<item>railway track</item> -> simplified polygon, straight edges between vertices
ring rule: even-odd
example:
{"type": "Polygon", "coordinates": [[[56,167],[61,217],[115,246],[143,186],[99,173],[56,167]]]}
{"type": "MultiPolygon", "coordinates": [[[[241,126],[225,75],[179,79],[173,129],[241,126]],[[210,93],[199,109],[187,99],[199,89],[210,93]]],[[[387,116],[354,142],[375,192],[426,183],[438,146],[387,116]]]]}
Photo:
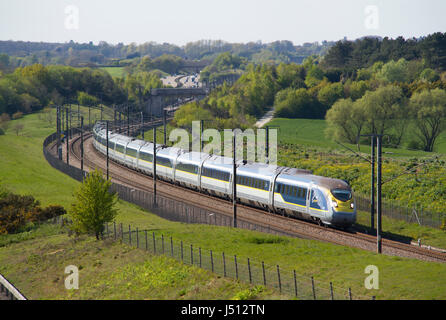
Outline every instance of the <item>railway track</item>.
{"type": "MultiPolygon", "coordinates": [[[[270,226],[300,238],[313,239],[341,245],[359,248],[371,251],[376,251],[376,236],[365,234],[356,230],[351,232],[317,225],[309,222],[282,216],[238,203],[238,216],[245,221],[270,226]]],[[[232,217],[232,202],[211,196],[157,179],[157,192],[165,197],[185,202],[204,209],[211,210],[219,209],[219,213],[232,217]]],[[[446,254],[393,240],[382,238],[382,250],[384,254],[438,262],[446,262],[446,254]]],[[[110,178],[115,182],[144,191],[153,192],[152,177],[136,171],[110,160],[109,165],[110,178]]],[[[92,169],[97,168],[106,171],[105,157],[95,149],[92,143],[92,134],[84,135],[84,169],[92,169]]],[[[75,137],[69,142],[71,146],[70,151],[77,163],[72,164],[80,166],[80,137],[75,137]]]]}

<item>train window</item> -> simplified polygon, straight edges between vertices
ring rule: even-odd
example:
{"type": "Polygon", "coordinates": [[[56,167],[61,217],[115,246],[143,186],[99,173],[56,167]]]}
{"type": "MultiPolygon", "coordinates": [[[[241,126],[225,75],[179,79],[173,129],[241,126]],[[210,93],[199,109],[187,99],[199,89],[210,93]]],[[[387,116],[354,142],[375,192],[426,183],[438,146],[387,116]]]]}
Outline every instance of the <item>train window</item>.
{"type": "Polygon", "coordinates": [[[145,161],[152,162],[153,160],[153,155],[148,153],[140,152],[140,159],[145,161]]]}
{"type": "Polygon", "coordinates": [[[316,189],[311,191],[310,207],[315,209],[326,210],[327,210],[327,205],[326,200],[323,193],[319,190],[316,189]]]}
{"type": "Polygon", "coordinates": [[[137,150],[129,148],[127,148],[126,151],[126,155],[136,158],[137,158],[137,150]]]}
{"type": "Polygon", "coordinates": [[[124,146],[122,145],[116,144],[116,151],[121,152],[119,153],[124,153],[124,146]]]}
{"type": "Polygon", "coordinates": [[[352,198],[352,194],[351,191],[347,190],[342,190],[340,189],[336,190],[336,189],[331,191],[332,195],[337,199],[344,202],[349,200],[352,198]]]}

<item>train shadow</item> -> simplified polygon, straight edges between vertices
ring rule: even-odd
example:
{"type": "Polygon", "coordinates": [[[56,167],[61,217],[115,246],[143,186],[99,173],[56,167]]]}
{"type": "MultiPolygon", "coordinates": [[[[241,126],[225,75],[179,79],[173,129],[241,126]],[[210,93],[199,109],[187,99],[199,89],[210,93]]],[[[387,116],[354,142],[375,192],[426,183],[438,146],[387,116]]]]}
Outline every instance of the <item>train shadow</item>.
{"type": "MultiPolygon", "coordinates": [[[[407,244],[411,244],[411,243],[414,239],[411,237],[394,233],[385,231],[382,231],[381,235],[382,237],[383,238],[407,244]]],[[[359,233],[376,236],[376,229],[373,229],[369,226],[364,225],[356,223],[348,232],[357,233],[359,233]]]]}

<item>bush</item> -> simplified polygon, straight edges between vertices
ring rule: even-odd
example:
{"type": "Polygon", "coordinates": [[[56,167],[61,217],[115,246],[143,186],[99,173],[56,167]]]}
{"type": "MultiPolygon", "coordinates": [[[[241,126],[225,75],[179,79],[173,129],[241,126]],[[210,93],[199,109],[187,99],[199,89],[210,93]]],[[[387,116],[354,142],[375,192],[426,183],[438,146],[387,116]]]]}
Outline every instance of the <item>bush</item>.
{"type": "Polygon", "coordinates": [[[67,213],[62,206],[54,205],[43,209],[38,205],[40,205],[39,201],[35,200],[33,196],[26,196],[18,195],[4,191],[5,192],[0,192],[0,234],[7,234],[20,232],[23,228],[23,227],[29,223],[38,223],[67,213]]]}

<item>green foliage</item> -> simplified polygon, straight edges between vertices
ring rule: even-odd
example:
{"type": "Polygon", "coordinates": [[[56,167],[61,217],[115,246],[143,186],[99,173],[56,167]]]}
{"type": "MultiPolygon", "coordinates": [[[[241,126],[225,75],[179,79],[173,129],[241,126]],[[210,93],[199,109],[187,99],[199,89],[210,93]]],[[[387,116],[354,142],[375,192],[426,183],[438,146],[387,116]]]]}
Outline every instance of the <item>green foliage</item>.
{"type": "Polygon", "coordinates": [[[212,81],[216,80],[220,77],[227,76],[231,74],[235,74],[239,70],[241,70],[245,68],[247,64],[247,59],[234,55],[229,52],[225,52],[218,55],[209,66],[205,67],[200,73],[201,81],[205,82],[208,81],[212,81]]]}
{"type": "Polygon", "coordinates": [[[326,135],[335,141],[344,141],[355,144],[365,124],[366,120],[364,113],[359,103],[355,103],[350,99],[341,99],[336,102],[326,115],[327,124],[326,135]]]}
{"type": "Polygon", "coordinates": [[[438,74],[434,70],[430,68],[427,68],[423,70],[420,75],[420,79],[423,81],[430,82],[434,82],[439,80],[440,78],[438,74]]]}
{"type": "Polygon", "coordinates": [[[313,98],[306,89],[294,89],[290,88],[278,92],[276,96],[275,105],[275,117],[298,118],[305,118],[312,119],[324,117],[325,109],[315,98],[313,98]]]}
{"type": "Polygon", "coordinates": [[[104,224],[113,221],[117,214],[117,210],[115,207],[118,200],[116,193],[110,193],[111,182],[104,179],[101,171],[96,170],[88,175],[82,184],[75,193],[75,203],[72,204],[70,215],[73,221],[72,228],[76,233],[94,233],[97,239],[103,234],[104,224]]]}
{"type": "Polygon", "coordinates": [[[344,88],[342,84],[343,83],[338,82],[336,83],[329,84],[320,89],[318,93],[318,98],[319,102],[320,102],[327,107],[327,109],[331,107],[337,100],[343,98],[344,96],[344,88]]]}
{"type": "Polygon", "coordinates": [[[388,83],[399,82],[408,82],[408,62],[402,58],[396,62],[392,60],[382,66],[381,70],[376,74],[376,78],[383,81],[388,83]]]}
{"type": "Polygon", "coordinates": [[[25,113],[29,113],[37,111],[52,104],[61,104],[68,101],[76,100],[79,96],[84,99],[87,105],[92,105],[92,100],[96,100],[100,97],[103,103],[119,103],[125,100],[126,96],[121,87],[119,82],[115,82],[108,72],[103,70],[83,68],[77,69],[70,67],[53,65],[46,67],[39,64],[16,68],[13,73],[0,76],[0,113],[6,112],[10,115],[18,112],[25,113]],[[89,97],[85,96],[87,91],[89,97]]]}
{"type": "Polygon", "coordinates": [[[428,151],[432,151],[436,140],[442,131],[446,129],[446,90],[435,89],[433,90],[424,90],[413,95],[410,100],[410,111],[412,116],[415,120],[416,128],[417,129],[416,134],[423,146],[423,150],[428,151]]]}
{"type": "Polygon", "coordinates": [[[84,106],[94,106],[98,105],[99,102],[97,98],[88,94],[85,92],[78,92],[77,99],[78,103],[84,106]]]}
{"type": "MultiPolygon", "coordinates": [[[[391,39],[387,37],[381,40],[376,38],[364,38],[353,41],[339,41],[329,49],[322,62],[324,68],[340,68],[347,71],[370,67],[375,63],[379,61],[386,63],[392,60],[397,61],[404,58],[406,61],[415,60],[426,60],[426,66],[435,69],[446,70],[446,51],[445,47],[446,39],[446,33],[438,32],[427,36],[420,40],[406,39],[399,37],[395,39],[391,39]]],[[[400,76],[388,70],[390,77],[400,77],[400,76]]],[[[390,69],[399,68],[394,64],[388,66],[390,69]]],[[[367,80],[363,73],[360,80],[367,80]]]]}
{"type": "Polygon", "coordinates": [[[0,192],[0,234],[8,234],[21,232],[24,227],[29,223],[38,223],[66,213],[65,209],[60,206],[52,206],[42,209],[39,201],[35,200],[33,196],[23,196],[11,193],[4,190],[0,192]]]}
{"type": "Polygon", "coordinates": [[[232,299],[233,300],[253,300],[257,298],[265,289],[263,286],[255,286],[254,288],[246,289],[237,293],[232,299]]]}

